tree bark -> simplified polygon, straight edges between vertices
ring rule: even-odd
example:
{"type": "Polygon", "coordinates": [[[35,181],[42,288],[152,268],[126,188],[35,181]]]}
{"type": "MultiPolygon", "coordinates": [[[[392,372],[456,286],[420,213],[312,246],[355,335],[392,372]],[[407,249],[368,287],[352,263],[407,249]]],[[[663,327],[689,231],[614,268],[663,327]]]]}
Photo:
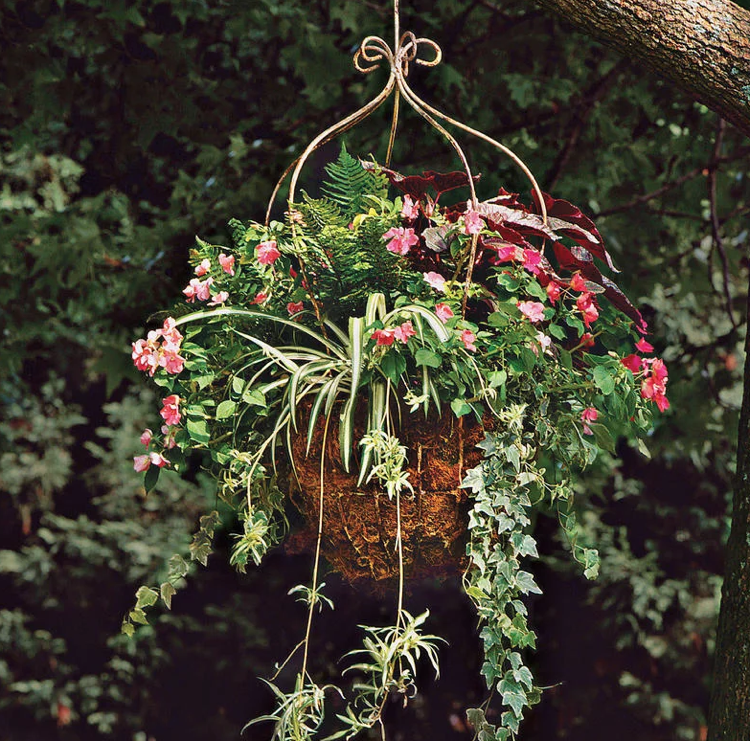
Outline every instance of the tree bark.
{"type": "MultiPolygon", "coordinates": [[[[535,0],[537,4],[560,15],[566,20],[630,58],[645,64],[715,111],[750,138],[750,12],[727,0],[535,0]]],[[[731,532],[727,543],[725,572],[715,654],[714,676],[709,714],[708,741],[750,741],[750,361],[750,335],[747,331],[743,402],[740,417],[731,532]]],[[[750,320],[750,294],[747,313],[750,320]]]]}
{"type": "Polygon", "coordinates": [[[538,5],[553,12],[630,58],[643,63],[670,80],[750,137],[750,13],[729,0],[534,0],[538,5]]]}
{"type": "MultiPolygon", "coordinates": [[[[739,424],[737,463],[734,491],[732,524],[726,551],[725,575],[715,651],[713,684],[710,704],[708,741],[748,741],[750,737],[750,361],[750,332],[747,332],[745,344],[746,358],[744,373],[744,392],[739,424]]],[[[750,294],[748,304],[748,318],[750,318],[750,294]]]]}

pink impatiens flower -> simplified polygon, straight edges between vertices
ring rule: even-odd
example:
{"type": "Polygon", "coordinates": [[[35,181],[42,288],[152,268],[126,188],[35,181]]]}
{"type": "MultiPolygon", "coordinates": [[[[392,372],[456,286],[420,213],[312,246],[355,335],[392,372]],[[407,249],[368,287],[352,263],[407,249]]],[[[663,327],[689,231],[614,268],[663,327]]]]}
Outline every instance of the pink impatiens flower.
{"type": "Polygon", "coordinates": [[[232,255],[228,256],[223,253],[221,253],[218,257],[219,262],[224,272],[228,273],[230,276],[234,276],[234,271],[235,257],[232,255]]]}
{"type": "Polygon", "coordinates": [[[401,215],[406,220],[412,221],[418,218],[419,214],[419,202],[414,202],[410,195],[406,194],[404,197],[401,215]]]}
{"type": "Polygon", "coordinates": [[[251,303],[259,305],[263,303],[268,299],[269,295],[267,292],[262,291],[257,293],[251,303]]]}
{"type": "Polygon", "coordinates": [[[304,309],[304,304],[301,300],[297,302],[289,302],[286,307],[289,315],[293,315],[300,312],[304,309]]]}
{"type": "Polygon", "coordinates": [[[393,344],[395,337],[395,330],[391,329],[380,329],[373,331],[372,338],[376,340],[376,345],[383,346],[389,346],[393,344]]]}
{"type": "Polygon", "coordinates": [[[404,344],[406,344],[411,336],[416,334],[411,321],[407,321],[394,329],[394,337],[404,344]]]}
{"type": "Polygon", "coordinates": [[[539,266],[542,260],[542,255],[538,250],[525,248],[527,249],[523,249],[523,267],[534,275],[538,275],[540,272],[539,266]]]}
{"type": "Polygon", "coordinates": [[[132,351],[131,356],[135,366],[139,370],[144,371],[148,371],[152,377],[156,369],[159,365],[158,350],[157,344],[155,341],[140,339],[132,344],[132,351]]]}
{"type": "Polygon", "coordinates": [[[214,283],[213,278],[210,277],[204,281],[201,281],[197,278],[191,279],[187,287],[183,289],[183,293],[186,297],[187,302],[192,303],[197,298],[198,300],[205,301],[209,300],[210,296],[210,286],[214,283]]]}
{"type": "Polygon", "coordinates": [[[472,352],[476,352],[477,349],[474,343],[476,339],[476,335],[471,331],[467,329],[462,331],[461,335],[461,339],[463,343],[466,350],[472,352]]]}
{"type": "Polygon", "coordinates": [[[195,275],[199,277],[203,276],[209,272],[211,268],[211,264],[209,259],[205,257],[201,262],[195,269],[195,275]]]}
{"type": "Polygon", "coordinates": [[[419,240],[413,228],[393,227],[381,236],[385,240],[389,240],[386,246],[386,249],[396,254],[405,255],[409,252],[410,247],[418,244],[419,240]]]}
{"type": "Polygon", "coordinates": [[[143,432],[140,437],[140,441],[144,446],[148,447],[151,441],[152,437],[152,430],[147,428],[143,432]]]}
{"type": "MultiPolygon", "coordinates": [[[[538,332],[535,339],[539,344],[543,353],[551,352],[550,348],[552,343],[552,338],[542,332],[538,332]]],[[[532,349],[537,355],[538,351],[535,345],[532,345],[532,349]]]]}
{"type": "Polygon", "coordinates": [[[150,463],[160,468],[169,465],[169,462],[161,453],[151,452],[149,455],[150,463]]]}
{"type": "Polygon", "coordinates": [[[542,303],[533,301],[522,301],[517,303],[517,306],[521,313],[529,319],[533,323],[534,323],[544,320],[544,306],[542,303]]]}
{"type": "Polygon", "coordinates": [[[649,342],[644,339],[646,338],[642,338],[635,344],[635,348],[641,352],[648,353],[652,352],[654,348],[649,342]]]}
{"type": "Polygon", "coordinates": [[[175,436],[176,430],[174,427],[170,427],[166,425],[161,425],[161,431],[164,436],[164,447],[167,449],[171,449],[175,447],[176,443],[175,436]]]}
{"type": "Polygon", "coordinates": [[[145,472],[149,468],[151,464],[150,456],[148,453],[143,455],[135,456],[133,459],[134,463],[133,467],[135,471],[140,473],[145,472]]]}
{"type": "Polygon", "coordinates": [[[226,302],[229,297],[229,293],[226,291],[221,291],[213,296],[211,301],[208,302],[207,306],[217,306],[226,302]]]}
{"type": "Polygon", "coordinates": [[[479,213],[469,208],[464,215],[464,229],[465,233],[471,235],[480,233],[485,223],[479,213]]]}
{"type": "Polygon", "coordinates": [[[507,243],[496,249],[497,254],[496,261],[499,263],[519,260],[523,260],[523,253],[521,249],[512,244],[507,243]]]}
{"type": "Polygon", "coordinates": [[[445,292],[445,278],[437,272],[431,271],[423,274],[423,278],[431,287],[440,292],[445,292]]]}
{"type": "Polygon", "coordinates": [[[598,417],[598,410],[593,407],[588,407],[581,412],[581,419],[583,423],[583,430],[584,434],[591,435],[593,434],[593,432],[587,423],[596,421],[598,417]]]}
{"type": "Polygon", "coordinates": [[[163,407],[160,414],[165,421],[167,425],[175,425],[179,424],[181,418],[181,414],[179,410],[180,396],[172,394],[162,400],[163,407]]]}
{"type": "Polygon", "coordinates": [[[454,316],[454,312],[452,310],[446,303],[440,303],[435,306],[435,315],[439,318],[441,322],[445,323],[454,316]]]}
{"type": "Polygon", "coordinates": [[[179,355],[180,345],[183,337],[176,327],[174,318],[168,317],[165,321],[161,330],[153,330],[149,332],[146,339],[140,339],[133,343],[131,356],[138,370],[147,371],[151,377],[160,366],[170,373],[174,374],[182,372],[185,360],[179,355]],[[164,341],[159,342],[160,338],[164,341]]]}
{"type": "Polygon", "coordinates": [[[268,240],[259,244],[256,249],[257,258],[259,263],[265,265],[272,265],[281,255],[281,254],[277,247],[277,242],[274,240],[268,240]]]}

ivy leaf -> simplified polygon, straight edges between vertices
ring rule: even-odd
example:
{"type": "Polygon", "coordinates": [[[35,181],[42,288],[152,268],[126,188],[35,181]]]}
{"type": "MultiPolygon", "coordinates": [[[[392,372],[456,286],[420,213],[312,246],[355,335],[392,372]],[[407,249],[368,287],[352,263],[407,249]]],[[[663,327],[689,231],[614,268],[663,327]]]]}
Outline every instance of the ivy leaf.
{"type": "Polygon", "coordinates": [[[145,586],[141,586],[136,593],[136,609],[152,606],[158,601],[159,596],[155,590],[145,586]]]}
{"type": "Polygon", "coordinates": [[[172,597],[176,592],[176,588],[168,581],[161,584],[160,589],[160,593],[161,597],[167,608],[171,610],[172,597]]]}
{"type": "Polygon", "coordinates": [[[471,406],[463,399],[455,399],[451,401],[451,408],[456,417],[461,417],[471,412],[472,410],[471,406]]]}

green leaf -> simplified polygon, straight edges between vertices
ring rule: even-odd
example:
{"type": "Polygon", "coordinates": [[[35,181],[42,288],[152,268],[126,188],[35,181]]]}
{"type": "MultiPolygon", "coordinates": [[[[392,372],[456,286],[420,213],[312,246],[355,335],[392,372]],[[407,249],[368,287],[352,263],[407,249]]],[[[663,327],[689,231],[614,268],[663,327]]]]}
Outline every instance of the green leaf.
{"type": "Polygon", "coordinates": [[[596,385],[604,395],[608,395],[612,393],[615,387],[615,381],[607,369],[602,366],[596,366],[593,371],[593,378],[596,385]]]}
{"type": "Polygon", "coordinates": [[[455,399],[451,401],[451,408],[456,417],[460,417],[470,413],[472,410],[471,406],[463,399],[455,399]]]}
{"type": "Polygon", "coordinates": [[[234,415],[236,408],[236,402],[229,400],[223,400],[218,406],[216,410],[215,416],[217,420],[221,420],[229,418],[234,415]]]}
{"type": "Polygon", "coordinates": [[[615,442],[608,428],[602,424],[591,424],[590,426],[597,444],[600,448],[614,454],[615,452],[615,442]]]}
{"type": "Polygon", "coordinates": [[[442,356],[438,353],[426,348],[419,348],[415,354],[415,361],[417,366],[425,366],[433,368],[439,368],[442,363],[442,356]]]}
{"type": "Polygon", "coordinates": [[[398,385],[401,376],[406,369],[406,359],[397,351],[388,351],[381,361],[380,366],[383,373],[394,385],[398,385]]]}
{"type": "Polygon", "coordinates": [[[144,477],[144,490],[148,493],[154,489],[158,481],[161,469],[159,466],[151,465],[146,471],[144,477]]]}
{"type": "Polygon", "coordinates": [[[160,587],[160,593],[161,597],[167,608],[171,610],[172,597],[176,592],[175,587],[169,582],[163,582],[160,587]]]}
{"type": "Polygon", "coordinates": [[[207,424],[205,420],[188,418],[186,425],[188,433],[191,439],[199,443],[206,444],[210,441],[210,436],[207,424]]]}
{"type": "Polygon", "coordinates": [[[159,595],[155,590],[145,586],[141,586],[136,593],[136,609],[137,609],[154,605],[158,601],[159,595]]]}

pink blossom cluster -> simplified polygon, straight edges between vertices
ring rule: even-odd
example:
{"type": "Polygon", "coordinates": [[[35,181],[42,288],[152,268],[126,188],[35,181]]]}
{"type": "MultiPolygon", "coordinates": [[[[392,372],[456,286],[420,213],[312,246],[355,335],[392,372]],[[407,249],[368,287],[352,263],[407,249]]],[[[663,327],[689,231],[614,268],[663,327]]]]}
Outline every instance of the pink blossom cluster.
{"type": "MultiPolygon", "coordinates": [[[[663,361],[658,358],[644,358],[634,353],[621,359],[621,363],[635,374],[642,373],[641,388],[641,394],[643,398],[653,401],[662,412],[666,411],[670,405],[666,395],[666,386],[668,379],[668,371],[663,361]]],[[[645,353],[652,352],[654,347],[642,337],[635,345],[636,350],[645,353]]]]}
{"type": "Polygon", "coordinates": [[[419,238],[413,228],[393,227],[383,234],[382,239],[387,240],[386,249],[394,253],[402,256],[407,254],[411,247],[419,243],[419,238]]]}
{"type": "Polygon", "coordinates": [[[493,248],[498,253],[493,263],[498,264],[506,262],[518,262],[522,263],[524,268],[536,276],[541,272],[539,266],[542,261],[542,255],[540,251],[532,248],[522,248],[516,245],[508,243],[504,243],[501,247],[493,248]]]}
{"type": "Polygon", "coordinates": [[[581,418],[583,425],[583,432],[587,435],[592,435],[593,431],[588,424],[590,422],[595,422],[598,418],[598,410],[594,407],[588,407],[581,412],[581,418]]]}
{"type": "Polygon", "coordinates": [[[385,346],[389,346],[393,344],[394,340],[398,340],[405,345],[410,338],[416,334],[411,321],[406,321],[396,328],[380,329],[373,331],[372,338],[376,341],[376,345],[385,346]]]}
{"type": "MultiPolygon", "coordinates": [[[[160,413],[165,422],[161,427],[161,431],[164,436],[163,441],[164,449],[168,450],[174,448],[176,444],[175,437],[175,425],[179,424],[181,417],[179,409],[180,400],[179,396],[172,394],[162,400],[162,409],[160,413]]],[[[154,465],[159,467],[170,466],[169,461],[163,454],[155,451],[149,451],[148,453],[134,457],[134,470],[138,472],[144,472],[154,465]]],[[[140,442],[147,448],[151,445],[153,438],[153,431],[147,428],[140,436],[140,442]]]]}
{"type": "Polygon", "coordinates": [[[174,318],[168,316],[160,330],[153,330],[149,332],[146,339],[140,339],[133,343],[131,356],[135,365],[139,370],[147,371],[151,377],[160,366],[169,374],[178,374],[183,370],[185,360],[179,353],[183,335],[176,329],[174,318]]]}

